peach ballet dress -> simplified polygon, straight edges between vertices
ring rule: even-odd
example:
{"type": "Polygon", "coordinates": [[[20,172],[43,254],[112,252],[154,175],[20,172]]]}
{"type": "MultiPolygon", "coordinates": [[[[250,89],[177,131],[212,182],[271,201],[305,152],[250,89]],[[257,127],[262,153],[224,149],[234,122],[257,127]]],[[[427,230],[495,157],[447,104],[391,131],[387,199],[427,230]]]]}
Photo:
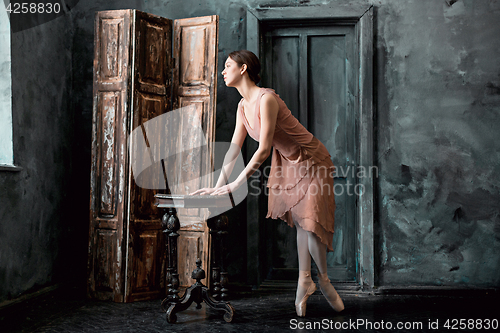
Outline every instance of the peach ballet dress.
{"type": "Polygon", "coordinates": [[[327,247],[329,251],[333,251],[332,244],[334,228],[335,201],[333,183],[333,177],[335,170],[331,157],[325,146],[296,119],[283,101],[273,89],[261,88],[256,101],[254,124],[250,126],[243,111],[242,104],[243,99],[238,103],[238,108],[248,133],[254,140],[259,141],[260,135],[260,100],[264,94],[272,94],[279,104],[279,108],[274,136],[272,142],[273,149],[270,173],[267,186],[269,190],[267,217],[275,219],[280,218],[290,226],[294,226],[294,219],[304,230],[314,232],[327,247]]]}

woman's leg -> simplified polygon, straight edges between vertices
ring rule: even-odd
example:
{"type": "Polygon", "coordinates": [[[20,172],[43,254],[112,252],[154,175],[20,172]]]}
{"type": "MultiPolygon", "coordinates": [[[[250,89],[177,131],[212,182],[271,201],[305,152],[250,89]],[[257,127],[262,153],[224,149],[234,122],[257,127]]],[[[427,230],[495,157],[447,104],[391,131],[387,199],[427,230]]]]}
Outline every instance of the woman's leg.
{"type": "Polygon", "coordinates": [[[294,221],[297,231],[297,246],[299,266],[300,271],[311,271],[311,255],[309,250],[308,241],[309,236],[307,232],[300,227],[297,222],[294,221]]]}
{"type": "Polygon", "coordinates": [[[308,250],[310,254],[313,258],[320,273],[322,274],[327,273],[327,267],[326,256],[327,248],[325,244],[320,241],[319,237],[312,232],[306,232],[308,239],[308,250]]]}
{"type": "Polygon", "coordinates": [[[325,244],[321,242],[318,236],[311,232],[306,232],[308,236],[308,247],[309,251],[315,262],[319,270],[318,275],[318,279],[320,286],[321,291],[327,300],[334,310],[339,311],[344,310],[344,305],[340,297],[330,282],[327,274],[327,270],[326,253],[327,249],[325,244]]]}
{"type": "Polygon", "coordinates": [[[297,231],[297,246],[299,266],[299,277],[297,286],[296,299],[295,301],[297,316],[305,316],[307,298],[316,290],[316,286],[311,277],[311,256],[308,247],[308,233],[304,230],[295,222],[295,224],[297,231]]]}

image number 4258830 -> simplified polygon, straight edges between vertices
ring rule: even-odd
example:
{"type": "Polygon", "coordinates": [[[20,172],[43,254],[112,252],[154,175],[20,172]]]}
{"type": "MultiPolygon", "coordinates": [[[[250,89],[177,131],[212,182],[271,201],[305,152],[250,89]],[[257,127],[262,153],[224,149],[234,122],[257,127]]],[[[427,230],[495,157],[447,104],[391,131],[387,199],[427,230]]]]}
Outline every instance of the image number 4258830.
{"type": "Polygon", "coordinates": [[[53,13],[57,14],[61,12],[61,4],[57,2],[52,3],[50,2],[44,3],[26,2],[20,3],[22,2],[15,2],[13,3],[9,3],[6,9],[7,13],[12,14],[53,14],[53,13]]]}

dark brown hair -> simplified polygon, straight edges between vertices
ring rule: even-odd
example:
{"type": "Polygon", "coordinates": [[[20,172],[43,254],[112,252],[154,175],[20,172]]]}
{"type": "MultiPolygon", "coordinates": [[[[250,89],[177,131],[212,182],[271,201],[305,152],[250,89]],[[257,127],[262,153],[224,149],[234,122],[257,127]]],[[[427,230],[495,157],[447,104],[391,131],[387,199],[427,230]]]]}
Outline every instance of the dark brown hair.
{"type": "Polygon", "coordinates": [[[255,54],[250,51],[246,50],[240,50],[238,51],[234,51],[229,54],[229,57],[238,64],[240,68],[243,64],[247,64],[247,72],[251,80],[256,84],[260,82],[260,78],[259,73],[261,69],[261,65],[259,60],[255,54]]]}

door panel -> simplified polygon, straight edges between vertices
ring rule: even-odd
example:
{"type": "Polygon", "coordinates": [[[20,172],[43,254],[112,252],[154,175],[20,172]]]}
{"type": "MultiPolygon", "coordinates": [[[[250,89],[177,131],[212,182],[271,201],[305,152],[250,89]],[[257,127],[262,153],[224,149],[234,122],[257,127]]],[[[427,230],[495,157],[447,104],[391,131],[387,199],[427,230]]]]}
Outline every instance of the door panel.
{"type": "Polygon", "coordinates": [[[129,295],[135,299],[142,298],[154,298],[158,295],[158,291],[163,285],[161,279],[162,275],[162,256],[165,248],[162,231],[157,228],[155,223],[147,225],[143,222],[141,226],[143,230],[137,231],[138,227],[136,224],[133,235],[131,234],[132,241],[130,245],[134,250],[133,266],[130,267],[130,274],[131,279],[129,295]]]}
{"type": "Polygon", "coordinates": [[[92,263],[95,268],[95,275],[93,276],[95,283],[95,293],[112,293],[116,283],[120,283],[117,280],[116,268],[114,264],[117,259],[116,242],[117,230],[101,229],[100,228],[95,230],[94,240],[100,250],[96,252],[93,263],[92,263]]]}
{"type": "Polygon", "coordinates": [[[178,245],[179,260],[183,263],[183,266],[187,268],[179,271],[179,280],[187,282],[192,280],[191,275],[193,270],[188,268],[192,267],[196,267],[196,261],[199,257],[200,253],[204,253],[208,251],[203,247],[207,246],[207,241],[205,238],[204,229],[199,230],[184,230],[182,233],[182,241],[178,245]]]}
{"type": "Polygon", "coordinates": [[[100,127],[103,131],[98,134],[101,150],[99,156],[99,162],[98,171],[105,171],[100,178],[100,195],[98,196],[100,203],[99,217],[111,218],[116,216],[116,187],[117,183],[115,165],[115,158],[118,146],[115,135],[116,129],[116,122],[121,105],[120,92],[113,91],[99,92],[98,103],[98,108],[101,112],[100,127]]]}
{"type": "Polygon", "coordinates": [[[129,75],[130,17],[130,10],[100,12],[96,15],[94,43],[93,116],[91,183],[90,204],[89,254],[88,265],[88,292],[91,297],[102,299],[109,299],[119,302],[123,301],[124,279],[124,248],[123,235],[124,221],[127,215],[123,207],[126,199],[123,195],[125,179],[126,148],[122,144],[127,135],[127,92],[129,75]]]}
{"type": "Polygon", "coordinates": [[[300,120],[299,113],[300,106],[299,89],[299,67],[299,36],[289,36],[291,37],[273,38],[269,38],[268,41],[272,47],[273,52],[268,52],[265,63],[267,67],[263,73],[270,73],[269,81],[269,87],[273,88],[287,104],[295,117],[300,120]]]}
{"type": "Polygon", "coordinates": [[[337,177],[334,179],[337,209],[335,216],[335,230],[333,244],[334,252],[327,255],[328,269],[332,280],[343,281],[355,281],[355,222],[354,218],[355,206],[354,184],[355,178],[352,174],[354,163],[353,143],[354,139],[354,105],[349,102],[347,96],[352,93],[348,87],[350,78],[347,73],[348,69],[351,65],[350,61],[353,57],[354,34],[353,29],[340,28],[335,30],[343,34],[337,35],[308,36],[308,54],[309,70],[308,81],[309,129],[327,148],[337,169],[337,177]]]}
{"type": "Polygon", "coordinates": [[[345,165],[347,157],[346,152],[345,130],[338,127],[346,125],[345,80],[345,36],[310,36],[308,39],[308,66],[309,70],[308,81],[308,100],[309,110],[314,110],[314,112],[309,112],[309,130],[313,131],[315,135],[326,146],[330,153],[336,166],[345,165]]]}
{"type": "MultiPolygon", "coordinates": [[[[355,281],[355,204],[354,187],[356,174],[352,172],[356,163],[354,141],[354,101],[356,83],[354,79],[356,41],[354,37],[354,26],[343,26],[275,27],[271,25],[264,28],[263,60],[265,69],[262,86],[272,87],[286,103],[293,115],[327,147],[337,168],[337,176],[335,180],[335,190],[337,207],[335,217],[335,230],[333,244],[334,252],[327,254],[329,276],[334,281],[355,281]]],[[[266,268],[268,272],[286,271],[291,272],[298,267],[296,250],[291,248],[296,247],[295,232],[283,227],[282,222],[270,221],[263,227],[267,230],[263,235],[262,246],[269,250],[266,268]]],[[[291,273],[285,276],[293,280],[291,273]]]]}
{"type": "MultiPolygon", "coordinates": [[[[188,194],[200,188],[212,186],[213,180],[206,176],[212,171],[213,149],[213,143],[215,139],[215,113],[217,78],[218,20],[218,15],[174,20],[174,48],[173,52],[176,65],[173,72],[173,100],[174,110],[182,107],[183,112],[180,117],[181,122],[177,152],[181,152],[178,157],[174,167],[177,173],[176,183],[183,186],[173,185],[171,193],[180,194],[188,194]],[[183,152],[183,147],[188,143],[192,144],[203,143],[204,139],[206,144],[200,155],[189,150],[183,152]],[[202,124],[202,131],[192,125],[196,123],[202,124]]],[[[209,253],[209,231],[206,223],[207,209],[188,209],[178,208],[177,214],[181,223],[178,241],[179,257],[178,266],[180,287],[188,287],[196,281],[191,278],[191,273],[198,258],[202,259],[202,267],[208,273],[209,253]]]]}
{"type": "MultiPolygon", "coordinates": [[[[154,188],[162,188],[165,181],[160,173],[154,168],[148,168],[142,171],[140,175],[133,175],[134,180],[131,185],[131,210],[131,221],[137,221],[141,220],[143,221],[156,220],[159,224],[159,211],[154,205],[155,200],[154,196],[157,191],[137,186],[137,179],[148,179],[149,183],[159,184],[159,186],[154,188]]],[[[134,116],[134,129],[138,127],[144,127],[144,124],[150,120],[165,113],[167,96],[148,93],[140,90],[143,85],[136,88],[135,95],[135,106],[137,111],[134,116]]],[[[154,148],[155,143],[149,141],[159,137],[159,131],[162,130],[153,124],[148,123],[147,130],[143,132],[144,139],[149,150],[154,148]]],[[[132,158],[135,160],[139,158],[147,160],[143,163],[148,163],[151,158],[149,151],[140,153],[138,151],[140,148],[134,145],[132,152],[132,158]]]]}
{"type": "MultiPolygon", "coordinates": [[[[133,98],[133,122],[131,131],[141,126],[144,130],[144,124],[150,120],[165,113],[170,101],[170,81],[166,80],[171,70],[170,60],[172,37],[172,21],[167,19],[135,10],[135,48],[133,52],[134,73],[133,98]]],[[[161,213],[158,208],[154,206],[154,195],[159,191],[139,187],[134,179],[139,175],[132,175],[130,186],[130,218],[128,226],[128,241],[127,288],[125,294],[127,302],[160,297],[163,292],[164,284],[161,279],[164,262],[163,256],[164,242],[160,219],[161,213]]],[[[144,138],[148,149],[156,144],[148,140],[158,137],[160,129],[148,124],[147,132],[143,130],[144,138]]],[[[147,168],[139,176],[154,179],[154,183],[163,184],[164,180],[155,168],[147,168]]],[[[151,159],[150,153],[138,154],[137,149],[131,149],[131,159],[141,158],[151,159]]]]}

